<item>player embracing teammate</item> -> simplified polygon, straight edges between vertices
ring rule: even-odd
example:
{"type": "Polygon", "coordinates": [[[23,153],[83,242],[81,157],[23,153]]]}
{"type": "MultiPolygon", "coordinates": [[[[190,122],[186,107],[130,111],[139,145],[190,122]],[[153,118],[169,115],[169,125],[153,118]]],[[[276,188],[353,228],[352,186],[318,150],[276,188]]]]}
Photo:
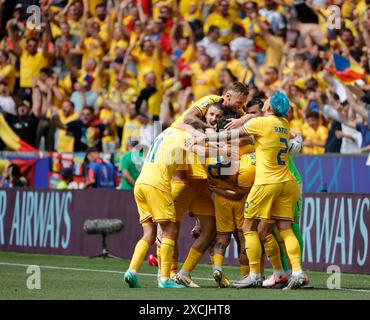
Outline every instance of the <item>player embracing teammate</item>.
{"type": "MultiPolygon", "coordinates": [[[[201,166],[179,164],[162,155],[172,149],[182,149],[185,153],[185,139],[187,149],[196,154],[201,146],[206,150],[214,141],[216,146],[223,147],[217,141],[231,142],[235,137],[230,130],[237,131],[237,143],[246,136],[253,136],[255,143],[255,181],[249,192],[242,195],[240,202],[245,202],[243,231],[245,248],[240,248],[239,254],[246,253],[249,263],[248,273],[233,285],[237,287],[256,287],[261,286],[270,287],[284,283],[285,288],[298,288],[309,282],[301,267],[301,249],[292,228],[294,221],[294,212],[300,193],[299,186],[289,170],[288,161],[288,149],[291,136],[286,115],[289,109],[289,100],[285,94],[278,92],[266,100],[262,109],[263,116],[257,117],[244,114],[243,108],[247,103],[248,89],[241,83],[236,82],[226,89],[223,96],[207,96],[194,103],[172,126],[159,136],[153,144],[139,178],[135,190],[135,199],[138,204],[139,211],[144,232],[143,238],[138,242],[129,267],[124,276],[124,280],[132,287],[140,287],[136,273],[150,246],[154,243],[157,223],[164,232],[160,252],[160,264],[161,274],[158,284],[159,288],[182,288],[186,286],[195,286],[190,277],[190,271],[194,269],[209,245],[214,241],[215,233],[209,232],[209,236],[191,248],[185,264],[187,271],[182,270],[181,276],[176,278],[177,283],[169,277],[179,226],[176,222],[176,216],[173,191],[171,195],[171,177],[179,170],[187,170],[194,175],[194,171],[202,171],[201,166]],[[221,103],[226,112],[238,113],[240,117],[230,120],[224,131],[214,132],[205,129],[213,127],[204,119],[209,107],[216,103],[221,103]],[[261,271],[263,267],[263,247],[274,269],[274,274],[265,282],[261,271]],[[279,239],[283,250],[292,267],[292,273],[289,279],[282,270],[278,243],[279,239]],[[156,163],[155,156],[159,152],[162,163],[156,163]],[[163,176],[158,175],[158,169],[162,170],[163,176]],[[171,144],[171,136],[176,137],[171,144]],[[272,236],[274,227],[276,236],[272,236]]],[[[205,178],[201,172],[202,180],[195,183],[199,191],[207,186],[207,172],[205,178]]],[[[212,210],[208,208],[205,221],[212,226],[212,210]]],[[[196,207],[196,203],[188,202],[187,207],[191,206],[196,207]]],[[[217,194],[215,186],[209,188],[217,194]]],[[[219,190],[218,195],[228,193],[219,190]]],[[[222,274],[218,274],[219,279],[222,283],[222,274]]],[[[218,215],[222,215],[219,209],[218,215]]]]}

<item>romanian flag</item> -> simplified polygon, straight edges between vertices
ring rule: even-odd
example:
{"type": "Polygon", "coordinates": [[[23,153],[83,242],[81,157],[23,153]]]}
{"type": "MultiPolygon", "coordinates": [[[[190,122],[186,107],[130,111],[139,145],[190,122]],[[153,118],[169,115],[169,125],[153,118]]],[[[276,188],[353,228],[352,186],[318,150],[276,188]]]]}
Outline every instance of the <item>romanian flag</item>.
{"type": "Polygon", "coordinates": [[[38,150],[32,146],[28,144],[21,139],[19,137],[12,129],[8,124],[3,115],[3,114],[0,113],[0,137],[8,148],[15,151],[32,152],[37,152],[38,150]]]}
{"type": "Polygon", "coordinates": [[[364,75],[364,69],[352,58],[349,59],[339,55],[335,54],[333,55],[334,59],[334,62],[335,68],[326,68],[326,71],[327,70],[336,76],[341,82],[346,83],[351,83],[362,78],[364,75]]]}

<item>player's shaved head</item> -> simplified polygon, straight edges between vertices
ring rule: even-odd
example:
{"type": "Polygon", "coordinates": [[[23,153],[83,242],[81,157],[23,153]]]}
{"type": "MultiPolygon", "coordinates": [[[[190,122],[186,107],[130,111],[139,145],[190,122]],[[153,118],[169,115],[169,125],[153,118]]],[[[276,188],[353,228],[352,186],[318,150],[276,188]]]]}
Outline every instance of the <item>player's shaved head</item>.
{"type": "Polygon", "coordinates": [[[234,82],[229,85],[224,89],[224,93],[226,94],[227,92],[231,91],[238,94],[243,95],[247,97],[249,93],[248,87],[244,84],[236,81],[237,82],[234,82]]]}

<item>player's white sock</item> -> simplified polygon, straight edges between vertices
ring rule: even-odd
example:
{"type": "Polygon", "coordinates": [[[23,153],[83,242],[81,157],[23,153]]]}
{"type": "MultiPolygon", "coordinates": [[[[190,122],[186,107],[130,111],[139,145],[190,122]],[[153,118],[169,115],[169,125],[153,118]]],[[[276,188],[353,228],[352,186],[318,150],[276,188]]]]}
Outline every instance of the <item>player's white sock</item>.
{"type": "Polygon", "coordinates": [[[251,272],[250,273],[249,275],[251,278],[252,279],[260,278],[261,277],[261,273],[255,274],[251,272]]]}
{"type": "Polygon", "coordinates": [[[165,282],[169,280],[169,278],[166,278],[160,277],[160,281],[163,282],[165,282]]]}
{"type": "Polygon", "coordinates": [[[185,272],[182,268],[179,273],[182,275],[189,277],[191,275],[187,272],[185,272]]]}
{"type": "Polygon", "coordinates": [[[282,277],[285,273],[283,269],[279,269],[279,270],[274,271],[274,275],[278,277],[282,277]]]}
{"type": "Polygon", "coordinates": [[[297,276],[302,274],[304,272],[301,270],[296,271],[292,272],[292,276],[297,276]]]}
{"type": "Polygon", "coordinates": [[[137,272],[135,271],[137,270],[129,269],[130,272],[136,275],[137,272]]]}

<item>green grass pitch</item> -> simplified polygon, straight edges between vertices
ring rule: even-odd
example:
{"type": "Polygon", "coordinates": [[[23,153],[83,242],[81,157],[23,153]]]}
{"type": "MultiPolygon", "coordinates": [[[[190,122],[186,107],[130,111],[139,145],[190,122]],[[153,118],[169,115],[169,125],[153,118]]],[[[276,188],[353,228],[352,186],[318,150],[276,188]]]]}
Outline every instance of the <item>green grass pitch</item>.
{"type": "MultiPolygon", "coordinates": [[[[198,300],[255,300],[284,299],[288,300],[295,299],[305,300],[312,299],[352,299],[357,300],[370,299],[370,275],[341,274],[341,289],[331,290],[325,288],[329,274],[318,272],[308,272],[313,289],[303,289],[286,291],[275,289],[223,289],[217,288],[212,276],[212,270],[210,265],[199,265],[193,273],[193,279],[203,288],[197,289],[177,289],[165,290],[156,288],[156,267],[152,267],[145,261],[139,273],[139,279],[143,287],[142,289],[130,289],[122,280],[122,271],[126,270],[129,260],[97,259],[90,259],[86,257],[61,256],[0,252],[0,300],[15,299],[85,299],[154,300],[158,299],[165,300],[185,300],[189,299],[198,300]],[[41,289],[27,289],[26,283],[29,276],[26,271],[28,265],[37,265],[41,267],[41,289]]],[[[233,280],[238,279],[239,271],[237,267],[226,267],[224,269],[227,275],[233,280]]],[[[266,274],[271,273],[268,269],[266,274]]]]}

